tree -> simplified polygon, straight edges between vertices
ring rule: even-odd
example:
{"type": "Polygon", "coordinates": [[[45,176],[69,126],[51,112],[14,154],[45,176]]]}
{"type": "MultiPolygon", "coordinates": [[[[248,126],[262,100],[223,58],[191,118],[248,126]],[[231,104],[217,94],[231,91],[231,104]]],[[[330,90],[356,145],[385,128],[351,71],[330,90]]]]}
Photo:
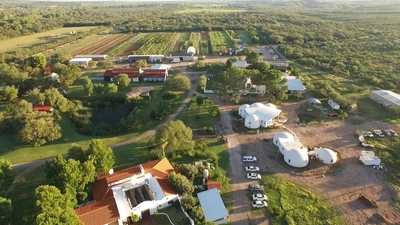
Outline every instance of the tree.
{"type": "Polygon", "coordinates": [[[180,164],[180,169],[182,172],[182,174],[186,176],[189,180],[193,180],[197,174],[198,172],[198,170],[196,166],[191,164],[182,164],[181,166],[180,164]]]}
{"type": "Polygon", "coordinates": [[[66,51],[61,52],[57,51],[56,53],[51,56],[51,61],[52,65],[57,63],[66,64],[73,58],[71,54],[72,53],[70,53],[66,51]]]}
{"type": "Polygon", "coordinates": [[[167,81],[170,89],[172,91],[185,91],[189,90],[191,85],[190,80],[190,79],[186,77],[181,74],[179,74],[175,76],[167,81]]]}
{"type": "Polygon", "coordinates": [[[46,66],[47,62],[46,57],[42,54],[37,54],[39,55],[32,56],[28,58],[27,62],[31,67],[36,68],[44,68],[46,66]]]}
{"type": "Polygon", "coordinates": [[[287,91],[288,91],[286,83],[288,79],[282,79],[282,73],[278,70],[270,70],[265,73],[264,79],[264,83],[266,86],[266,92],[268,92],[273,99],[282,100],[288,99],[287,98],[287,91]]]}
{"type": "Polygon", "coordinates": [[[61,94],[59,90],[53,87],[50,88],[46,90],[45,91],[46,100],[47,104],[57,109],[65,109],[66,105],[68,104],[68,100],[61,94]]]}
{"type": "Polygon", "coordinates": [[[105,92],[105,88],[104,84],[100,83],[96,83],[98,84],[94,84],[93,89],[94,92],[98,95],[100,95],[104,93],[105,92]]]}
{"type": "Polygon", "coordinates": [[[202,206],[196,205],[198,206],[193,207],[191,212],[190,213],[191,218],[194,220],[196,224],[199,223],[203,222],[204,220],[204,213],[201,207],[202,206]]]}
{"type": "Polygon", "coordinates": [[[44,166],[45,170],[46,179],[50,180],[50,183],[59,189],[66,197],[71,203],[74,207],[78,202],[82,202],[86,199],[91,188],[90,187],[94,181],[96,176],[95,167],[92,162],[88,161],[81,163],[78,161],[71,158],[67,160],[60,155],[57,155],[52,162],[47,161],[44,166]]]}
{"type": "Polygon", "coordinates": [[[116,77],[115,81],[119,88],[123,89],[129,87],[130,83],[131,82],[129,77],[128,74],[120,74],[116,77]]]}
{"type": "Polygon", "coordinates": [[[112,83],[108,83],[106,89],[108,94],[109,93],[116,93],[118,90],[118,86],[112,83]]]}
{"type": "Polygon", "coordinates": [[[192,149],[194,145],[193,138],[193,133],[191,128],[187,127],[183,122],[179,120],[175,120],[157,128],[155,136],[155,143],[160,145],[166,142],[162,140],[167,140],[166,149],[171,151],[186,150],[192,149]]]}
{"type": "Polygon", "coordinates": [[[18,89],[12,86],[7,86],[4,88],[0,89],[0,99],[7,101],[10,101],[15,99],[18,98],[18,89]]]}
{"type": "Polygon", "coordinates": [[[11,162],[3,159],[0,159],[0,196],[5,196],[6,193],[9,186],[12,184],[13,180],[13,176],[11,170],[11,162]]]}
{"type": "Polygon", "coordinates": [[[55,124],[54,120],[52,116],[45,112],[37,112],[26,118],[25,124],[18,134],[20,141],[31,144],[36,147],[44,144],[50,141],[53,141],[61,138],[61,128],[56,122],[55,124]]]}
{"type": "Polygon", "coordinates": [[[183,208],[187,211],[190,211],[195,205],[196,207],[197,202],[197,199],[192,196],[191,194],[185,193],[182,196],[181,200],[181,204],[183,208]]]}
{"type": "Polygon", "coordinates": [[[257,52],[253,51],[251,52],[247,55],[246,56],[246,61],[249,63],[255,63],[259,62],[259,53],[257,52]]]}
{"type": "Polygon", "coordinates": [[[60,190],[53,186],[46,185],[42,185],[35,189],[35,197],[36,201],[35,212],[35,217],[34,225],[46,225],[50,224],[69,225],[82,225],[82,223],[74,212],[73,207],[74,205],[70,202],[68,198],[63,195],[60,190]]]}
{"type": "Polygon", "coordinates": [[[229,92],[232,91],[234,95],[241,95],[244,88],[245,88],[245,84],[247,80],[247,77],[245,73],[245,69],[240,68],[236,67],[231,67],[233,68],[230,68],[225,72],[215,75],[213,79],[216,79],[216,91],[221,94],[223,95],[224,99],[225,99],[229,92]]]}
{"type": "Polygon", "coordinates": [[[249,67],[252,69],[255,69],[262,73],[263,73],[267,72],[270,68],[270,66],[268,62],[262,61],[261,62],[257,62],[251,63],[253,64],[249,67]]]}
{"type": "Polygon", "coordinates": [[[199,96],[196,98],[196,102],[199,108],[200,107],[205,103],[205,97],[199,96]]]}
{"type": "Polygon", "coordinates": [[[230,59],[229,58],[226,62],[226,68],[230,68],[233,67],[233,61],[230,59]]]}
{"type": "Polygon", "coordinates": [[[13,85],[17,86],[22,84],[23,82],[29,78],[28,73],[26,72],[21,72],[16,65],[11,64],[9,65],[5,63],[1,63],[3,64],[0,64],[0,86],[9,85],[13,85]]]}
{"type": "Polygon", "coordinates": [[[125,125],[128,131],[136,131],[140,130],[143,126],[143,115],[140,110],[136,109],[135,109],[131,111],[129,115],[125,121],[125,125]]]}
{"type": "Polygon", "coordinates": [[[88,62],[88,66],[91,68],[95,67],[97,63],[94,61],[92,60],[88,62]]]}
{"type": "Polygon", "coordinates": [[[209,115],[213,117],[214,117],[218,115],[219,111],[218,107],[214,105],[215,106],[209,106],[208,111],[209,115]]]}
{"type": "Polygon", "coordinates": [[[147,68],[148,66],[147,61],[145,60],[140,60],[136,61],[133,65],[133,67],[138,68],[147,68]]]}
{"type": "Polygon", "coordinates": [[[175,190],[182,194],[186,193],[188,194],[192,194],[194,191],[194,187],[192,184],[184,175],[175,173],[176,172],[171,172],[168,177],[168,181],[167,179],[168,184],[172,186],[175,190]]]}
{"type": "Polygon", "coordinates": [[[109,59],[105,59],[100,61],[97,63],[98,68],[105,69],[112,68],[114,67],[114,63],[110,60],[109,59]]]}
{"type": "Polygon", "coordinates": [[[86,92],[88,95],[89,96],[93,94],[93,88],[94,90],[93,84],[91,79],[87,77],[84,77],[84,82],[83,87],[86,92]]]}
{"type": "Polygon", "coordinates": [[[12,207],[11,200],[9,199],[4,198],[0,196],[0,224],[1,224],[5,225],[10,224],[11,220],[12,211],[12,207]]]}
{"type": "Polygon", "coordinates": [[[67,66],[62,64],[56,63],[58,64],[53,65],[52,70],[60,75],[60,82],[63,86],[67,88],[77,79],[81,76],[81,69],[76,65],[71,65],[67,66]]]}
{"type": "Polygon", "coordinates": [[[114,166],[115,161],[115,157],[112,149],[104,144],[102,140],[98,139],[93,139],[87,151],[86,150],[88,160],[92,162],[96,169],[96,173],[99,174],[103,174],[108,173],[110,169],[114,166]]]}
{"type": "Polygon", "coordinates": [[[172,111],[172,107],[170,101],[164,100],[158,101],[150,113],[150,118],[154,120],[161,120],[167,117],[172,111]]]}
{"type": "Polygon", "coordinates": [[[68,150],[67,157],[68,159],[71,158],[80,162],[81,163],[85,162],[87,159],[86,153],[84,149],[80,145],[76,144],[72,144],[72,145],[68,150]]]}
{"type": "Polygon", "coordinates": [[[37,104],[43,104],[46,98],[44,94],[42,93],[40,89],[36,88],[34,88],[26,93],[25,98],[25,99],[31,103],[36,105],[37,104]]]}
{"type": "Polygon", "coordinates": [[[207,83],[207,79],[205,75],[203,75],[199,77],[199,79],[198,83],[199,89],[204,90],[204,87],[205,89],[207,83]]]}

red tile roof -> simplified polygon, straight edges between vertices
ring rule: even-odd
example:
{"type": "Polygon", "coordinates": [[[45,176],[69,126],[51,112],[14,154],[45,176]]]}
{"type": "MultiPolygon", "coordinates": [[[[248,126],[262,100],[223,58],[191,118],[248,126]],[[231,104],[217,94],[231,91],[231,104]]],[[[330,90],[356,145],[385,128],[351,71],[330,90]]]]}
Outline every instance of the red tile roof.
{"type": "Polygon", "coordinates": [[[103,76],[113,78],[118,75],[123,73],[128,74],[128,77],[131,78],[135,78],[139,77],[139,69],[137,68],[115,68],[111,70],[106,70],[103,74],[103,76]]]}
{"type": "Polygon", "coordinates": [[[145,76],[145,77],[149,78],[153,78],[164,77],[167,75],[167,70],[165,69],[146,69],[144,70],[145,76]]]}
{"type": "Polygon", "coordinates": [[[33,107],[33,111],[44,111],[48,112],[53,110],[51,106],[42,106],[41,105],[33,107]]]}
{"type": "MultiPolygon", "coordinates": [[[[119,215],[115,200],[111,188],[111,183],[132,177],[134,175],[141,174],[140,165],[136,165],[116,172],[110,175],[110,174],[98,176],[93,187],[93,195],[94,203],[75,209],[75,212],[83,223],[86,225],[100,225],[114,222],[119,219],[119,215]]],[[[177,194],[177,192],[167,183],[168,175],[174,170],[168,159],[164,158],[163,159],[150,161],[143,164],[141,164],[145,173],[151,173],[157,180],[165,194],[166,195],[177,194]]]]}
{"type": "Polygon", "coordinates": [[[216,188],[220,191],[222,189],[222,185],[220,181],[207,181],[207,189],[209,190],[215,188],[216,188]]]}

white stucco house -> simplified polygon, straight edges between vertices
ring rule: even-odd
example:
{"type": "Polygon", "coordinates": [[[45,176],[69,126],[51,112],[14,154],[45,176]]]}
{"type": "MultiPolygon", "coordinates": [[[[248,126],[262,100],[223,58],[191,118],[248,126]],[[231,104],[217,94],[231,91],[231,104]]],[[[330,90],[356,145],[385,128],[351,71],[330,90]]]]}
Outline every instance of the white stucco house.
{"type": "Polygon", "coordinates": [[[273,139],[273,143],[279,148],[279,150],[284,157],[284,161],[289,165],[295,167],[300,168],[304,167],[308,165],[309,161],[308,149],[300,142],[299,138],[290,133],[286,132],[278,132],[280,133],[276,133],[273,139]]]}
{"type": "Polygon", "coordinates": [[[246,104],[245,104],[239,107],[239,109],[238,113],[245,121],[244,125],[248,128],[253,129],[257,129],[261,127],[268,127],[273,125],[274,123],[274,119],[280,115],[281,111],[281,110],[276,108],[276,106],[270,103],[265,104],[265,105],[261,103],[254,103],[250,105],[246,104]]]}

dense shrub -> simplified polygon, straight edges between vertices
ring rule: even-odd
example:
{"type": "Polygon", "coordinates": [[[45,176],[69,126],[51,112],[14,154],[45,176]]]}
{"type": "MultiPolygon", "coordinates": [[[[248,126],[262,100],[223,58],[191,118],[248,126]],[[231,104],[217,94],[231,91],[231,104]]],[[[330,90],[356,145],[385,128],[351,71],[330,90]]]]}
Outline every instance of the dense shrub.
{"type": "Polygon", "coordinates": [[[186,193],[182,195],[181,202],[182,207],[186,210],[184,211],[190,212],[195,205],[196,207],[197,201],[196,197],[195,199],[191,194],[189,194],[186,193]]]}
{"type": "Polygon", "coordinates": [[[183,164],[179,167],[181,170],[183,175],[185,175],[189,180],[193,180],[198,172],[197,167],[195,165],[189,164],[183,164]]]}
{"type": "Polygon", "coordinates": [[[194,187],[193,185],[184,175],[175,173],[176,172],[171,172],[168,178],[168,184],[170,185],[181,194],[187,193],[188,194],[192,194],[194,191],[194,187]]]}
{"type": "Polygon", "coordinates": [[[204,135],[214,135],[215,133],[215,131],[213,127],[203,127],[202,132],[204,135]]]}
{"type": "Polygon", "coordinates": [[[201,206],[197,205],[198,206],[193,207],[191,212],[190,213],[190,217],[194,220],[196,224],[199,223],[203,222],[204,220],[204,214],[202,209],[201,206]]]}
{"type": "Polygon", "coordinates": [[[162,97],[164,100],[173,101],[177,99],[179,97],[178,94],[175,93],[170,91],[166,91],[168,92],[163,93],[162,97]]]}
{"type": "Polygon", "coordinates": [[[150,118],[153,120],[161,120],[165,118],[169,115],[171,114],[172,110],[171,104],[169,101],[163,100],[159,102],[158,102],[150,113],[150,118]]]}

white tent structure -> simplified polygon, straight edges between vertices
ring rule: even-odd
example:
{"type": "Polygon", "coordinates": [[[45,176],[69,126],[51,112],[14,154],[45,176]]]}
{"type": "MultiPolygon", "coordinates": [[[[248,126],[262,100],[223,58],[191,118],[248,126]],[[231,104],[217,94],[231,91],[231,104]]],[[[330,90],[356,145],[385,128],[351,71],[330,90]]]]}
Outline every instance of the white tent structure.
{"type": "Polygon", "coordinates": [[[314,148],[315,156],[319,159],[325,164],[333,164],[337,162],[337,152],[334,152],[333,150],[326,148],[320,148],[316,147],[314,148]]]}
{"type": "Polygon", "coordinates": [[[309,162],[308,149],[300,142],[299,138],[294,136],[294,135],[287,132],[280,132],[275,134],[273,141],[274,144],[278,147],[280,152],[284,155],[284,161],[289,165],[294,167],[301,168],[307,166],[309,162]]]}
{"type": "Polygon", "coordinates": [[[379,157],[375,156],[374,152],[372,151],[362,151],[359,160],[365,165],[380,165],[381,163],[381,161],[379,157]]]}
{"type": "Polygon", "coordinates": [[[238,113],[244,120],[245,118],[245,126],[251,129],[257,129],[260,127],[268,127],[273,125],[273,119],[278,116],[281,112],[281,110],[277,109],[274,104],[269,103],[265,105],[261,103],[254,103],[249,106],[248,104],[247,104],[240,106],[238,113]],[[258,124],[258,126],[254,125],[255,119],[258,119],[256,124],[258,124]],[[247,119],[248,116],[252,116],[252,117],[247,119]],[[246,123],[251,121],[251,124],[246,123]]]}
{"type": "Polygon", "coordinates": [[[190,54],[188,53],[192,54],[196,54],[196,51],[195,47],[191,46],[187,49],[187,53],[190,54]]]}

